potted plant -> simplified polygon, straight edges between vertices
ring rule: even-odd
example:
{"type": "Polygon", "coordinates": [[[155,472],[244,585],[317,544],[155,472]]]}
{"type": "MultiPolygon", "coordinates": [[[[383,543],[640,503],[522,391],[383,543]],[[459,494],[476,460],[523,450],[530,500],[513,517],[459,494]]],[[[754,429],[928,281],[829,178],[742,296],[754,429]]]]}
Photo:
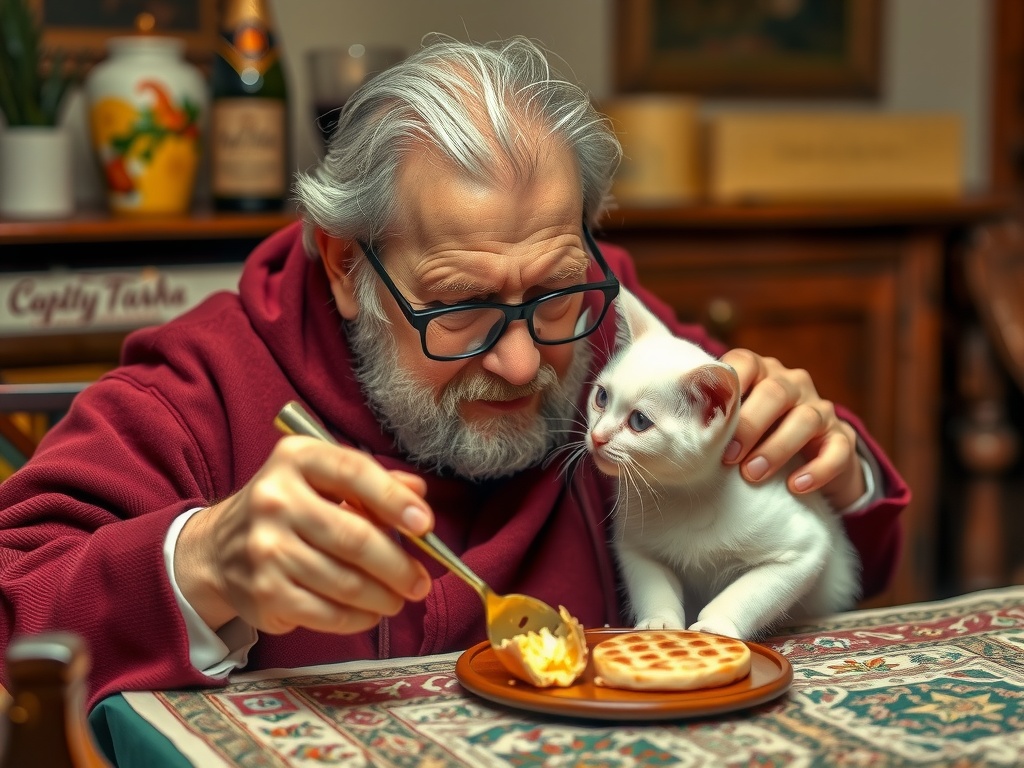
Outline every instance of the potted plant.
{"type": "Polygon", "coordinates": [[[58,54],[49,57],[42,44],[42,25],[29,6],[29,0],[0,0],[0,107],[5,125],[0,131],[0,215],[18,218],[45,218],[65,216],[74,211],[70,136],[60,123],[60,111],[70,88],[80,80],[77,70],[58,54]]]}

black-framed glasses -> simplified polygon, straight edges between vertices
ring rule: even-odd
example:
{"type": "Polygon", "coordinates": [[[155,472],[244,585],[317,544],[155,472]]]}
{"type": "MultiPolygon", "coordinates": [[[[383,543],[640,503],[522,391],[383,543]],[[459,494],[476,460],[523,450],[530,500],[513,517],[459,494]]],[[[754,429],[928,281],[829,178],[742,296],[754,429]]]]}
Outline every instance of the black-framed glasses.
{"type": "Polygon", "coordinates": [[[619,291],[619,285],[584,222],[583,229],[585,240],[604,276],[602,281],[577,285],[547,293],[525,302],[513,305],[493,302],[470,302],[421,310],[414,309],[389,276],[374,249],[363,241],[358,242],[368,260],[398,304],[406,319],[420,334],[423,352],[429,358],[441,361],[459,360],[482,354],[494,346],[512,322],[524,319],[534,341],[543,345],[555,345],[567,343],[586,337],[597,329],[619,291]]]}

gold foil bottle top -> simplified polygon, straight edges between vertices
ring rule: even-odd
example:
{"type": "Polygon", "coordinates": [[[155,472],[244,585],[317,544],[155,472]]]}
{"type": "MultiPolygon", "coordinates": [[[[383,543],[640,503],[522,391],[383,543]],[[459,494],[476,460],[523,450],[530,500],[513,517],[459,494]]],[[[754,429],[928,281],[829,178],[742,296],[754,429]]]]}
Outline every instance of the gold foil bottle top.
{"type": "Polygon", "coordinates": [[[229,0],[224,6],[220,21],[222,30],[230,31],[242,26],[256,26],[268,29],[272,27],[269,10],[263,0],[229,0]]]}
{"type": "Polygon", "coordinates": [[[150,34],[154,32],[156,27],[156,18],[152,13],[146,12],[141,12],[136,16],[134,25],[136,32],[143,34],[150,34]]]}
{"type": "Polygon", "coordinates": [[[235,0],[226,4],[221,21],[222,36],[218,49],[219,53],[241,76],[248,72],[252,76],[262,76],[277,59],[277,54],[273,37],[273,29],[269,13],[262,0],[235,0]]]}

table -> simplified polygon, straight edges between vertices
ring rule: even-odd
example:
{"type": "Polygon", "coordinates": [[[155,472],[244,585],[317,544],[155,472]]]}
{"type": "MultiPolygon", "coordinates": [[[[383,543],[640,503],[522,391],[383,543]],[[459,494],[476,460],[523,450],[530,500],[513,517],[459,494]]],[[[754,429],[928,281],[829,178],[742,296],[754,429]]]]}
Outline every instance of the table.
{"type": "Polygon", "coordinates": [[[131,693],[104,700],[90,716],[98,739],[121,765],[282,766],[298,765],[477,766],[625,766],[629,765],[756,766],[916,765],[997,766],[1024,765],[1024,585],[933,602],[852,612],[785,628],[763,643],[788,657],[795,671],[791,689],[779,698],[749,710],[705,719],[649,723],[582,720],[537,715],[490,703],[462,690],[453,672],[458,654],[241,674],[219,690],[131,693]]]}

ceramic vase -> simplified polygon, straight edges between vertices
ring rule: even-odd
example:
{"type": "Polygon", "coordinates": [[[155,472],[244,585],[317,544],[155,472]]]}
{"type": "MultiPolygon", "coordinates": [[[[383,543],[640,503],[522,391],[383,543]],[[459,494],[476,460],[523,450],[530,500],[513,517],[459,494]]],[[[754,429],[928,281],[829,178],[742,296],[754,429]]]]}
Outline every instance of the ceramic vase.
{"type": "Polygon", "coordinates": [[[12,219],[52,219],[68,217],[74,212],[74,200],[71,135],[64,127],[9,126],[0,130],[0,217],[12,219]]]}
{"type": "Polygon", "coordinates": [[[184,214],[190,209],[197,178],[209,99],[206,81],[198,69],[183,58],[184,42],[175,38],[141,37],[112,38],[107,45],[108,57],[93,69],[85,84],[85,91],[91,140],[104,180],[110,209],[117,214],[162,215],[184,214]]]}

